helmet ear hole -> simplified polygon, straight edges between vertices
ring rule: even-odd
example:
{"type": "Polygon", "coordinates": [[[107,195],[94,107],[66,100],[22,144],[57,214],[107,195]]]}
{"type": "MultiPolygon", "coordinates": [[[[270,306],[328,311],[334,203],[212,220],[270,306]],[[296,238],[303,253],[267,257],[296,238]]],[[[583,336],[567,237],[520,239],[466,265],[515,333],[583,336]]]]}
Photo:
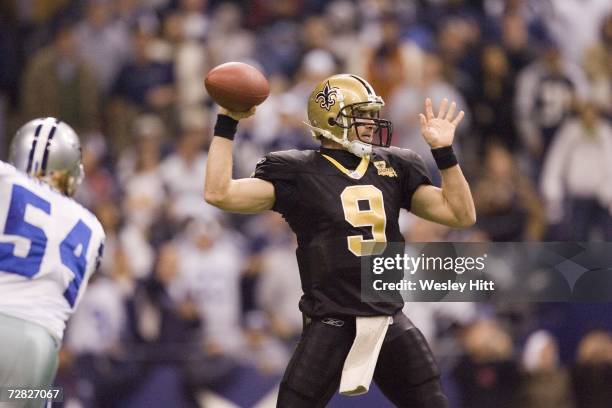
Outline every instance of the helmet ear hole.
{"type": "Polygon", "coordinates": [[[329,117],[328,120],[328,125],[332,126],[336,125],[336,121],[333,117],[329,117]]]}

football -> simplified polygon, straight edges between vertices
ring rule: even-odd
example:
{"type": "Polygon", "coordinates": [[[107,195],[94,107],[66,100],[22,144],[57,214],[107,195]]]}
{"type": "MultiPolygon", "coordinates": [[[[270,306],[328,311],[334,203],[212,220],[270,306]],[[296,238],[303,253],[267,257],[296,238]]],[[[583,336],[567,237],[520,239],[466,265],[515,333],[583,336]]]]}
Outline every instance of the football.
{"type": "Polygon", "coordinates": [[[261,104],[268,96],[270,91],[269,84],[266,78],[259,70],[252,66],[244,63],[236,62],[229,62],[217,66],[208,72],[204,81],[207,92],[214,101],[221,106],[231,111],[242,112],[249,110],[252,107],[261,104]]]}

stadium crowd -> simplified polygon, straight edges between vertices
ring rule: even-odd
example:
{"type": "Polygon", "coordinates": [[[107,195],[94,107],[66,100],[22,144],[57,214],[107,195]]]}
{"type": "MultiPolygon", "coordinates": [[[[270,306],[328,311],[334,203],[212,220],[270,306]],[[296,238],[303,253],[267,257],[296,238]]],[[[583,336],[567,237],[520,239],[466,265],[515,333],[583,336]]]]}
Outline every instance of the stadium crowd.
{"type": "MultiPolygon", "coordinates": [[[[235,176],[248,177],[261,155],[273,150],[317,148],[303,123],[308,95],[316,83],[334,73],[349,72],[364,76],[387,102],[383,114],[394,122],[394,145],[416,150],[425,160],[435,181],[440,177],[419,129],[418,115],[428,95],[436,106],[443,97],[456,101],[466,114],[455,144],[475,198],[478,220],[475,228],[459,232],[403,214],[405,237],[410,242],[451,241],[612,241],[612,4],[605,0],[332,0],[237,1],[177,0],[8,0],[0,5],[0,156],[4,161],[10,136],[20,124],[35,117],[56,116],[73,126],[82,138],[86,178],[75,198],[98,216],[108,234],[104,258],[68,328],[59,376],[69,398],[86,406],[128,406],[145,401],[133,391],[161,381],[165,389],[154,400],[161,406],[189,406],[201,390],[212,389],[224,395],[238,382],[238,394],[267,378],[276,382],[285,367],[303,322],[296,303],[301,295],[293,235],[279,215],[269,212],[255,218],[221,213],[203,201],[206,155],[216,112],[202,85],[207,70],[226,61],[244,61],[259,67],[270,80],[271,94],[252,118],[241,122],[235,148],[235,176]]],[[[511,305],[414,303],[404,309],[434,345],[454,407],[608,407],[612,402],[612,314],[610,305],[532,304],[511,305]]]]}

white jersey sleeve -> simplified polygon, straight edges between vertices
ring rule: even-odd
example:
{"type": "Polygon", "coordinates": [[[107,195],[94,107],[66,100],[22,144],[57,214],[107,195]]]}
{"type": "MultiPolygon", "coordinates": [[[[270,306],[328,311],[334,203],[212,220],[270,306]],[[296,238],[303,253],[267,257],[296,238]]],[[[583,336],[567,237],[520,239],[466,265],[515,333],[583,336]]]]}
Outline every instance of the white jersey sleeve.
{"type": "Polygon", "coordinates": [[[17,170],[12,166],[0,160],[0,177],[5,176],[3,175],[11,174],[17,170]]]}
{"type": "Polygon", "coordinates": [[[54,337],[61,340],[66,322],[76,307],[87,285],[88,279],[96,269],[103,251],[104,232],[97,218],[74,200],[59,193],[40,181],[31,178],[0,160],[0,313],[30,321],[47,328],[54,337]]]}

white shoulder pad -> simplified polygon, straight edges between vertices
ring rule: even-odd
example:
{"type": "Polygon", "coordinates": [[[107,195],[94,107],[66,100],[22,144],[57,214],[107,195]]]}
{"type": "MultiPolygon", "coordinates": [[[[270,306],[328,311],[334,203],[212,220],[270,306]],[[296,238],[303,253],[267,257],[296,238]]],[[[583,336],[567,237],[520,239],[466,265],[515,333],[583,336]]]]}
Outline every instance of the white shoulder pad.
{"type": "Polygon", "coordinates": [[[3,176],[12,175],[18,171],[11,165],[10,164],[0,160],[0,176],[3,176]]]}

